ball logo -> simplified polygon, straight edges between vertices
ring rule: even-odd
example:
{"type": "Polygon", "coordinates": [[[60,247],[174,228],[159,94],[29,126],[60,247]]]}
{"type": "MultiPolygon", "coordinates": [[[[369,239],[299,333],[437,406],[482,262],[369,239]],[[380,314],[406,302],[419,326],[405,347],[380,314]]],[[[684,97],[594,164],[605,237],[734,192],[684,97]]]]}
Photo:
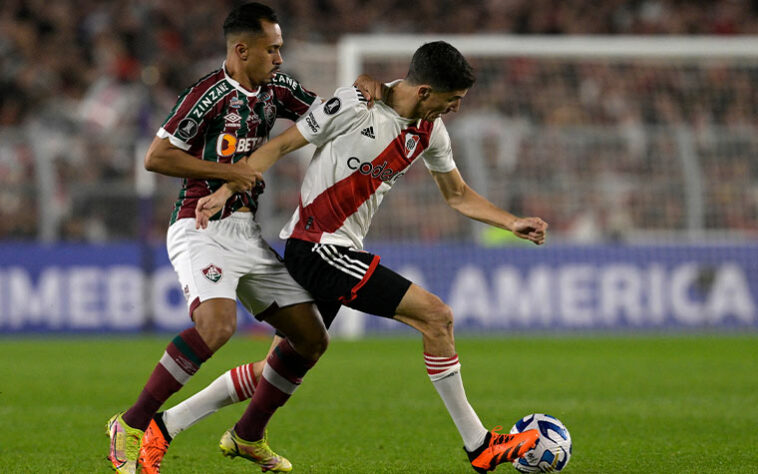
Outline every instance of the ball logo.
{"type": "Polygon", "coordinates": [[[324,112],[328,115],[332,115],[338,112],[341,106],[341,102],[339,98],[333,97],[323,105],[324,112]]]}
{"type": "Polygon", "coordinates": [[[183,118],[180,122],[177,128],[176,135],[179,138],[185,141],[190,139],[196,135],[198,130],[198,125],[196,121],[190,118],[183,118]]]}
{"type": "Polygon", "coordinates": [[[237,147],[237,138],[233,135],[225,133],[218,136],[216,151],[218,156],[224,157],[228,157],[232,156],[235,152],[237,147]]]}

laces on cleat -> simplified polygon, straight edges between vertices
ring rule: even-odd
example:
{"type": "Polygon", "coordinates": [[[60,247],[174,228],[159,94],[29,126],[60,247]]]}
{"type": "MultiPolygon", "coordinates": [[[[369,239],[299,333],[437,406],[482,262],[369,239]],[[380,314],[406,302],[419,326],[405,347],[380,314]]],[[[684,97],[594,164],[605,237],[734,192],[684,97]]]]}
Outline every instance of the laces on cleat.
{"type": "Polygon", "coordinates": [[[482,473],[494,470],[496,466],[502,463],[510,462],[524,455],[527,451],[535,446],[539,437],[537,430],[528,430],[521,433],[510,434],[500,433],[502,426],[495,426],[487,435],[482,445],[472,452],[466,451],[472,466],[476,471],[482,473]]]}

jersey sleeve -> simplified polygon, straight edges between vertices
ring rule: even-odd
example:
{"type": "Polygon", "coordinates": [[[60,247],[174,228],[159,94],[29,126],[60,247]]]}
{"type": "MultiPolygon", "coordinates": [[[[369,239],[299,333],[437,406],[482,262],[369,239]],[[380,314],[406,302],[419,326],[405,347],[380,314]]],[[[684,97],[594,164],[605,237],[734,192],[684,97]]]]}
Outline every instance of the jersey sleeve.
{"type": "Polygon", "coordinates": [[[453,159],[450,137],[441,118],[436,118],[433,129],[430,137],[429,146],[422,155],[426,167],[431,171],[443,173],[451,171],[457,167],[453,159]]]}
{"type": "MultiPolygon", "coordinates": [[[[175,105],[170,112],[157,133],[158,138],[168,138],[171,144],[185,151],[189,150],[198,140],[202,140],[207,126],[206,114],[214,107],[209,107],[201,114],[197,105],[200,100],[206,97],[203,90],[194,86],[184,91],[179,97],[175,105]]],[[[213,106],[221,99],[214,97],[213,106]]]]}
{"type": "Polygon", "coordinates": [[[276,104],[277,114],[277,118],[284,118],[295,121],[310,111],[314,104],[321,103],[318,95],[302,86],[298,81],[287,75],[282,73],[277,73],[271,81],[271,86],[276,104]]]}
{"type": "Polygon", "coordinates": [[[347,132],[351,127],[358,123],[361,117],[369,113],[366,100],[357,88],[351,87],[337,89],[333,97],[314,108],[308,114],[297,121],[296,125],[303,136],[309,142],[319,147],[334,138],[347,132]]]}

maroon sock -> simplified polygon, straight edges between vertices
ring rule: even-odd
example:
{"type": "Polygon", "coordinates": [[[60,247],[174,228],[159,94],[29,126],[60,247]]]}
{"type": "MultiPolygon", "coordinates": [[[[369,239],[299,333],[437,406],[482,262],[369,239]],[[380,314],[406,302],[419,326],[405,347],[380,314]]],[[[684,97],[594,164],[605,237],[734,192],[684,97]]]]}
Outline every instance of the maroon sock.
{"type": "Polygon", "coordinates": [[[311,367],[315,365],[316,361],[307,360],[295,352],[287,339],[281,341],[268,358],[253,396],[245,412],[237,423],[234,428],[237,435],[244,440],[255,441],[263,438],[265,428],[276,410],[284,405],[301,382],[303,377],[311,367]]]}
{"type": "Polygon", "coordinates": [[[136,403],[124,413],[123,419],[131,427],[143,430],[147,428],[152,417],[169,397],[180,389],[199,368],[201,364],[211,357],[212,353],[195,328],[189,328],[177,335],[167,347],[160,361],[150,376],[136,403]]]}

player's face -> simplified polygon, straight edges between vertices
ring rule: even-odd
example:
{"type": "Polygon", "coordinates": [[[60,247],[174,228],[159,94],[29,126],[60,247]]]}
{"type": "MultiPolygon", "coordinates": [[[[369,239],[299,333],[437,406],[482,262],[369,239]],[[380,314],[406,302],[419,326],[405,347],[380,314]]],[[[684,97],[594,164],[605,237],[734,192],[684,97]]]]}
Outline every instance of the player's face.
{"type": "Polygon", "coordinates": [[[419,117],[428,121],[432,121],[441,116],[451,112],[457,112],[460,107],[462,100],[467,93],[468,89],[443,92],[438,92],[430,89],[427,95],[420,98],[419,105],[419,117]]]}
{"type": "Polygon", "coordinates": [[[278,24],[261,20],[262,33],[255,36],[251,36],[248,42],[248,55],[245,64],[245,69],[246,73],[254,85],[261,85],[270,81],[283,62],[280,50],[282,46],[283,42],[280,28],[278,24]]]}

